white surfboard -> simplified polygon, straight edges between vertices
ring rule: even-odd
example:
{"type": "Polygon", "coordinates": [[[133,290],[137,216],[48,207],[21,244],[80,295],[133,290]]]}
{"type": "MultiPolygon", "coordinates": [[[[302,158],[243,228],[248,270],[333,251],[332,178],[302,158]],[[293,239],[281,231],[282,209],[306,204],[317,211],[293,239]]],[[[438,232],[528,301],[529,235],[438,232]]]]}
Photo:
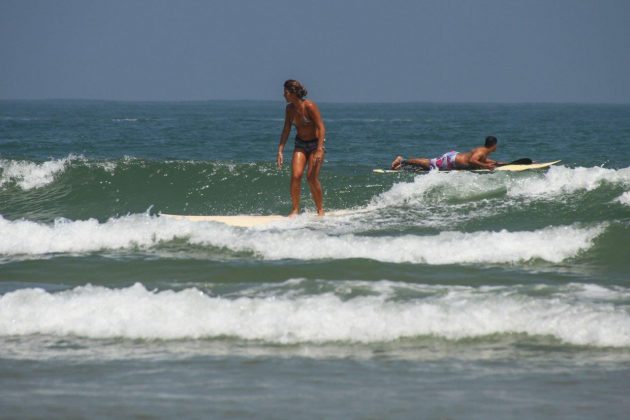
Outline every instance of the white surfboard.
{"type": "Polygon", "coordinates": [[[288,220],[288,217],[279,215],[232,215],[228,216],[222,215],[177,215],[160,213],[160,217],[163,217],[176,220],[199,222],[216,222],[223,223],[230,226],[241,227],[250,227],[268,224],[270,223],[284,220],[288,220]]]}
{"type": "MultiPolygon", "coordinates": [[[[561,160],[556,160],[556,161],[540,163],[524,164],[512,164],[496,167],[493,171],[498,171],[519,172],[529,170],[545,169],[557,163],[561,162],[561,160]]],[[[373,172],[376,173],[395,173],[406,172],[423,173],[427,173],[430,171],[420,170],[416,171],[402,170],[380,169],[374,169],[373,172]]],[[[484,169],[479,169],[465,170],[465,169],[461,171],[478,172],[491,172],[490,170],[484,169]]],[[[442,172],[452,172],[450,171],[439,171],[442,172]]]]}
{"type": "Polygon", "coordinates": [[[544,169],[548,168],[553,165],[560,162],[560,159],[555,161],[542,163],[522,164],[513,164],[496,167],[494,170],[497,171],[505,171],[518,172],[527,170],[544,169]]]}

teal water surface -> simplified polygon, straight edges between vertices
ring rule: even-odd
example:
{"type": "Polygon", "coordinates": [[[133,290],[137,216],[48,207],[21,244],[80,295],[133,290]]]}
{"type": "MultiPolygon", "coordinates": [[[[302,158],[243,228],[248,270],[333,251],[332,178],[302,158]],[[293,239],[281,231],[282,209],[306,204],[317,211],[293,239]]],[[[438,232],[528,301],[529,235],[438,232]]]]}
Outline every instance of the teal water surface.
{"type": "MultiPolygon", "coordinates": [[[[285,108],[281,102],[212,102],[156,103],[81,101],[0,101],[0,404],[3,417],[174,416],[205,417],[548,418],[623,417],[629,408],[626,397],[630,374],[630,105],[513,104],[319,104],[327,127],[326,157],[321,176],[329,217],[316,219],[306,183],[302,192],[303,216],[256,228],[235,228],[211,222],[194,223],[163,218],[159,214],[286,214],[290,208],[288,166],[278,171],[274,161],[285,108]],[[387,167],[396,155],[433,157],[450,150],[466,150],[481,144],[487,134],[499,137],[496,159],[506,161],[527,157],[539,161],[562,160],[549,170],[518,173],[372,173],[373,168],[387,167]]],[[[284,156],[288,163],[292,148],[289,143],[284,156]]]]}

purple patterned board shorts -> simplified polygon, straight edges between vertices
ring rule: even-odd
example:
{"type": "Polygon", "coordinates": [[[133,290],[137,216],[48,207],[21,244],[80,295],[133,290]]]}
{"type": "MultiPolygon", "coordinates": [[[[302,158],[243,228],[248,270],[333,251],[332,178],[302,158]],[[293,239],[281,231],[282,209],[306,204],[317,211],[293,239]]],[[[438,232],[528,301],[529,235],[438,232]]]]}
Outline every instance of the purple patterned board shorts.
{"type": "Polygon", "coordinates": [[[456,169],[455,164],[455,158],[459,152],[455,151],[451,151],[442,155],[441,157],[437,158],[430,159],[430,165],[431,169],[445,170],[449,170],[456,169]]]}

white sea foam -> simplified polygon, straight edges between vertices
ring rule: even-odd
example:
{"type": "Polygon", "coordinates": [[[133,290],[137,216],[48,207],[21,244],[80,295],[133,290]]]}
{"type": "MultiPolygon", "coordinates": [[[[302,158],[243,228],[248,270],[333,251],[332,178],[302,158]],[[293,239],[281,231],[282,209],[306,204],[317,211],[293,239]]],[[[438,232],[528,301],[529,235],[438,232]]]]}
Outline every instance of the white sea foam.
{"type": "Polygon", "coordinates": [[[579,191],[591,191],[599,188],[606,183],[615,184],[630,185],[630,168],[619,169],[617,170],[598,167],[584,168],[586,167],[571,168],[560,166],[553,166],[542,176],[530,178],[525,178],[512,180],[508,186],[508,195],[513,196],[544,197],[556,196],[559,194],[569,194],[579,191]]]}
{"type": "Polygon", "coordinates": [[[482,231],[470,233],[456,232],[442,232],[436,235],[368,236],[353,234],[338,234],[311,228],[302,217],[295,221],[280,222],[267,228],[249,229],[231,228],[223,224],[179,221],[145,215],[129,215],[100,223],[96,220],[74,221],[59,218],[52,225],[23,220],[8,221],[0,216],[0,256],[39,255],[54,253],[81,253],[105,250],[130,249],[135,247],[148,248],[179,238],[195,245],[223,248],[236,252],[249,252],[268,260],[291,259],[309,260],[362,258],[395,263],[456,264],[463,263],[515,263],[538,259],[558,263],[592,247],[594,239],[605,231],[606,225],[590,227],[568,226],[550,227],[534,231],[482,231]]]}
{"type": "Polygon", "coordinates": [[[231,234],[221,237],[217,235],[200,232],[188,240],[193,243],[225,247],[237,251],[251,251],[267,259],[275,260],[289,258],[305,260],[316,259],[339,259],[362,258],[395,263],[455,264],[464,263],[512,263],[540,259],[552,262],[559,262],[574,256],[579,252],[592,246],[592,240],[602,232],[602,228],[581,229],[572,227],[544,229],[532,232],[478,232],[474,233],[444,232],[437,235],[425,236],[408,235],[397,237],[369,237],[350,234],[338,236],[329,235],[323,232],[298,230],[282,232],[263,232],[236,238],[231,234]]]}
{"type": "MultiPolygon", "coordinates": [[[[76,221],[65,219],[56,219],[52,225],[24,220],[8,221],[0,215],[0,235],[3,239],[0,243],[0,255],[32,255],[52,253],[72,253],[91,252],[101,250],[112,250],[154,246],[160,242],[190,236],[194,233],[195,228],[194,224],[188,223],[181,224],[171,223],[162,218],[151,217],[144,215],[132,215],[119,218],[113,218],[104,223],[100,223],[95,219],[76,221]]],[[[214,226],[217,231],[221,230],[221,226],[214,226]]]]}
{"type": "Polygon", "coordinates": [[[616,199],[616,201],[627,206],[630,206],[630,191],[626,191],[620,196],[616,199]]]}
{"type": "Polygon", "coordinates": [[[41,334],[82,336],[92,338],[190,339],[232,337],[280,344],[344,342],[369,343],[427,336],[436,336],[454,340],[500,334],[526,334],[536,336],[550,336],[574,345],[630,347],[630,315],[627,307],[585,298],[576,299],[570,289],[548,296],[523,294],[511,288],[486,288],[425,286],[426,296],[402,301],[390,300],[375,288],[375,296],[356,297],[345,301],[333,293],[314,295],[243,296],[230,298],[207,295],[194,288],[180,291],[148,291],[141,283],[128,288],[112,289],[88,285],[57,293],[49,293],[41,289],[23,289],[5,294],[0,299],[0,336],[41,334]]]}
{"type": "Polygon", "coordinates": [[[513,174],[506,173],[482,174],[467,172],[453,172],[443,173],[436,171],[416,176],[412,182],[395,183],[391,189],[375,197],[370,203],[367,208],[374,209],[399,205],[421,206],[442,205],[446,202],[473,200],[477,197],[485,197],[498,193],[504,193],[511,197],[544,198],[555,197],[561,194],[570,194],[579,191],[590,191],[601,187],[607,183],[630,186],[630,168],[616,169],[608,169],[599,167],[583,168],[585,167],[571,168],[560,166],[553,166],[546,172],[537,172],[513,174]]]}
{"type": "Polygon", "coordinates": [[[368,208],[375,209],[394,206],[404,204],[414,206],[426,206],[434,203],[439,204],[452,199],[461,200],[497,191],[505,190],[505,177],[499,174],[501,178],[497,183],[497,179],[483,175],[465,172],[457,172],[441,173],[437,171],[432,171],[426,174],[416,176],[412,182],[402,182],[394,184],[391,189],[375,197],[368,206],[368,208]]]}
{"type": "Polygon", "coordinates": [[[72,161],[83,159],[82,157],[74,155],[70,155],[62,159],[55,159],[39,163],[27,161],[5,160],[0,160],[0,169],[2,169],[2,173],[0,177],[0,186],[11,182],[15,183],[24,190],[28,190],[42,187],[49,184],[70,165],[72,161]]]}

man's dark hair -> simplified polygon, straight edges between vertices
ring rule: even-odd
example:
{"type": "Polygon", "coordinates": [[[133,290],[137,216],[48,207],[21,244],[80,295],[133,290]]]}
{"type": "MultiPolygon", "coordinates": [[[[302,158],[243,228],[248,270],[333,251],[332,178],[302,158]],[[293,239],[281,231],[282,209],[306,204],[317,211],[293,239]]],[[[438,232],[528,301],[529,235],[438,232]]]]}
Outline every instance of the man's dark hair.
{"type": "Polygon", "coordinates": [[[496,137],[492,136],[487,136],[485,140],[485,147],[489,148],[497,144],[498,141],[496,137]]]}

